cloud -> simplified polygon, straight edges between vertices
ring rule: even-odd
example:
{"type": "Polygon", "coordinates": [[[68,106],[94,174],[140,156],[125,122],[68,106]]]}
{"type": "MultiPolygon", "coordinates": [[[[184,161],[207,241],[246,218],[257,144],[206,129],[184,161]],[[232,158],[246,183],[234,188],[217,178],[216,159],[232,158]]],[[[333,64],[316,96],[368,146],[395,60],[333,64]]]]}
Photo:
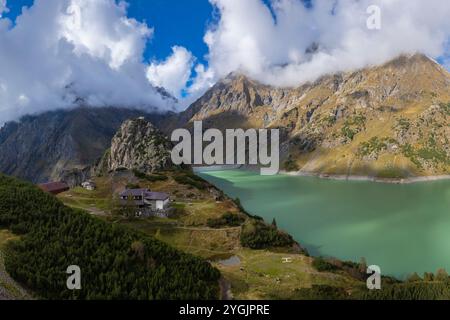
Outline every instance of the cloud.
{"type": "Polygon", "coordinates": [[[191,52],[182,47],[174,46],[172,49],[173,53],[164,62],[155,62],[151,63],[147,71],[147,76],[151,84],[157,87],[162,87],[178,99],[183,98],[183,92],[186,88],[186,85],[190,79],[195,60],[191,52]]]}
{"type": "Polygon", "coordinates": [[[15,119],[22,115],[39,112],[56,108],[71,107],[82,101],[86,104],[94,106],[121,106],[147,109],[151,107],[166,109],[173,107],[173,101],[164,99],[148,81],[146,74],[147,66],[143,61],[143,55],[146,43],[154,31],[146,25],[128,17],[125,1],[117,3],[113,0],[35,0],[34,5],[24,11],[17,19],[15,25],[7,18],[0,18],[0,123],[15,119]]]}
{"type": "Polygon", "coordinates": [[[201,93],[213,83],[233,71],[240,71],[264,83],[279,86],[296,86],[326,74],[355,69],[382,63],[401,54],[421,52],[435,58],[444,55],[446,51],[446,44],[450,34],[450,2],[438,0],[360,0],[312,1],[312,7],[307,9],[301,0],[272,0],[270,8],[261,0],[209,0],[217,9],[219,17],[218,21],[208,29],[204,39],[209,48],[208,67],[202,67],[191,89],[193,93],[201,93]],[[367,8],[373,4],[381,8],[381,30],[371,30],[367,29],[367,8]]]}
{"type": "MultiPolygon", "coordinates": [[[[439,0],[316,0],[307,8],[302,0],[272,0],[269,7],[264,0],[209,0],[217,10],[217,20],[207,28],[204,40],[209,49],[205,64],[196,63],[196,59],[189,50],[175,45],[170,56],[160,61],[144,62],[144,49],[155,31],[146,24],[127,17],[127,2],[115,0],[35,0],[33,6],[24,10],[13,24],[8,18],[0,18],[0,124],[26,114],[58,108],[69,108],[81,102],[94,106],[110,105],[128,107],[170,109],[175,108],[173,100],[164,98],[156,87],[163,87],[180,101],[180,105],[186,107],[220,79],[232,72],[239,71],[261,82],[277,86],[297,86],[326,74],[355,69],[384,62],[403,53],[423,52],[449,66],[450,2],[439,0]],[[381,30],[367,29],[367,7],[377,4],[381,10],[381,30]]],[[[7,11],[6,0],[0,0],[0,15],[7,11]]]]}
{"type": "Polygon", "coordinates": [[[8,12],[7,4],[6,0],[0,0],[0,18],[1,18],[3,13],[8,12]]]}

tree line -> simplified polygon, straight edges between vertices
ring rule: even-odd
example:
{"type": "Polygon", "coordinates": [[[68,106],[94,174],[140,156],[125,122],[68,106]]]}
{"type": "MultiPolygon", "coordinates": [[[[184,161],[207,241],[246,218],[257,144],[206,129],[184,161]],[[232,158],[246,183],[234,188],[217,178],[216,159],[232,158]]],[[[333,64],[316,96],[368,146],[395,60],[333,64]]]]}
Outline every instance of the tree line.
{"type": "Polygon", "coordinates": [[[134,299],[138,300],[159,299],[177,300],[182,299],[218,299],[220,273],[206,261],[188,254],[183,253],[151,237],[123,226],[109,224],[89,215],[82,211],[66,207],[56,198],[43,192],[31,184],[12,178],[0,175],[0,228],[6,228],[20,236],[20,240],[8,242],[5,252],[5,267],[9,274],[19,282],[33,291],[40,297],[50,299],[134,299]],[[82,287],[80,291],[71,291],[67,289],[66,283],[68,276],[65,271],[70,264],[80,266],[82,287]]]}

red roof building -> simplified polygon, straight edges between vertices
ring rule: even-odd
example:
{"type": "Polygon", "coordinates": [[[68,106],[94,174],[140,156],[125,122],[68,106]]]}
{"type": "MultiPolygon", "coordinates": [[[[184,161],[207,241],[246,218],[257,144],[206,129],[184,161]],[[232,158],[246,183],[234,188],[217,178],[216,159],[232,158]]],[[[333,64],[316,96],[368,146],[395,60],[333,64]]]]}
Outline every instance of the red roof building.
{"type": "Polygon", "coordinates": [[[65,192],[71,189],[69,187],[66,183],[60,182],[50,182],[52,183],[39,184],[38,187],[45,192],[55,195],[65,192]]]}

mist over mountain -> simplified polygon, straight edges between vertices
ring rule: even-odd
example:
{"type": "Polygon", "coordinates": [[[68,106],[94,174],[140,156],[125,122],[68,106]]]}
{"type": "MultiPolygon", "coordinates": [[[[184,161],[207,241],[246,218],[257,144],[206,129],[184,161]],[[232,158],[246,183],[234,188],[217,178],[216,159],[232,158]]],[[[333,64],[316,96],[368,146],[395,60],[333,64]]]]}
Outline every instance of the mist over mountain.
{"type": "Polygon", "coordinates": [[[2,0],[0,9],[0,125],[7,121],[16,120],[24,115],[77,106],[79,98],[88,106],[119,106],[148,111],[155,107],[163,111],[184,109],[231,72],[238,72],[263,84],[279,87],[297,87],[308,81],[314,81],[322,76],[381,64],[401,54],[424,53],[439,60],[445,67],[449,65],[448,46],[450,34],[450,5],[446,0],[423,0],[365,0],[315,1],[311,2],[286,0],[209,0],[216,13],[206,26],[203,37],[197,35],[202,46],[208,47],[203,59],[174,40],[165,56],[155,57],[147,48],[153,37],[158,37],[158,26],[152,27],[152,21],[139,20],[130,13],[127,1],[99,0],[65,0],[57,1],[35,0],[15,17],[8,18],[8,0],[2,0]],[[380,29],[372,30],[367,27],[368,9],[374,5],[382,11],[380,29]]]}
{"type": "MultiPolygon", "coordinates": [[[[174,110],[176,103],[171,95],[149,82],[146,71],[148,67],[143,58],[146,43],[153,36],[153,30],[145,23],[128,16],[126,3],[106,0],[64,0],[58,1],[36,0],[13,21],[0,15],[0,103],[0,126],[5,122],[18,119],[23,115],[40,113],[51,110],[70,109],[80,104],[93,107],[119,106],[151,112],[155,107],[162,111],[174,110]]],[[[6,9],[9,1],[3,1],[6,9]]]]}

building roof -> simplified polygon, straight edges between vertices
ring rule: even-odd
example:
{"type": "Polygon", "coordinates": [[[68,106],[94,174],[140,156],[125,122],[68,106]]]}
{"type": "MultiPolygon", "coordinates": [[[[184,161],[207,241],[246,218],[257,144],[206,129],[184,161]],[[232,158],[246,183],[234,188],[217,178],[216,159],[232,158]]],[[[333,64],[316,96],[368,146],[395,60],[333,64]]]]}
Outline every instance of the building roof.
{"type": "Polygon", "coordinates": [[[39,184],[38,187],[45,192],[56,194],[64,192],[69,190],[70,189],[68,185],[66,183],[60,182],[49,182],[51,183],[39,184]]]}
{"type": "Polygon", "coordinates": [[[133,196],[131,197],[142,196],[144,199],[152,201],[164,201],[170,198],[169,194],[160,192],[151,192],[150,190],[146,189],[126,189],[119,195],[122,197],[126,197],[133,196]]]}
{"type": "Polygon", "coordinates": [[[168,199],[169,199],[169,195],[167,193],[157,192],[150,192],[145,194],[145,199],[148,200],[157,200],[164,201],[168,199]]]}

